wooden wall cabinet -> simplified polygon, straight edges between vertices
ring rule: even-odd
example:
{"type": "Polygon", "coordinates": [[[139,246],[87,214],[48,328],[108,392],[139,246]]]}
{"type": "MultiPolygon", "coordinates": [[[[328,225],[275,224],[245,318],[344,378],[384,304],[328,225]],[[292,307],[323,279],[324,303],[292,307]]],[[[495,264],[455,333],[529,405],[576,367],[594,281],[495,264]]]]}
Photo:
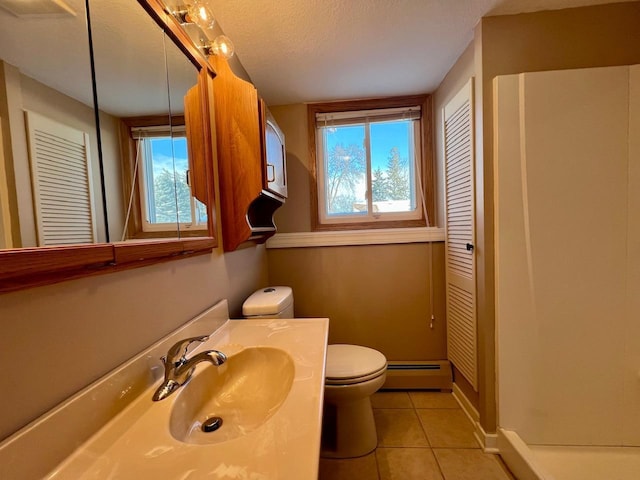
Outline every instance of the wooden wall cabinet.
{"type": "Polygon", "coordinates": [[[224,251],[235,251],[243,242],[252,241],[261,243],[277,232],[272,215],[283,204],[286,197],[286,169],[284,147],[284,137],[251,83],[235,76],[224,57],[212,56],[210,60],[216,72],[214,83],[214,101],[220,197],[219,206],[224,251]],[[267,152],[272,150],[276,155],[273,161],[267,152]]]}

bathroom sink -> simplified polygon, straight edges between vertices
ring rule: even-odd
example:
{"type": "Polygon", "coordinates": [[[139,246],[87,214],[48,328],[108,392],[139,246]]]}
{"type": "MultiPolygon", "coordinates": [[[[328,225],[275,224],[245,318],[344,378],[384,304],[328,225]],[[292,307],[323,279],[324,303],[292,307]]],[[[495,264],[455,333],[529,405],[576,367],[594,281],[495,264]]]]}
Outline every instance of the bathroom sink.
{"type": "MultiPolygon", "coordinates": [[[[81,480],[115,478],[119,480],[160,479],[196,479],[317,480],[319,459],[321,419],[324,389],[324,363],[327,342],[328,319],[289,319],[228,320],[188,354],[190,358],[205,350],[219,350],[228,357],[225,363],[217,367],[204,362],[197,364],[192,378],[167,398],[156,402],[151,399],[161,382],[161,376],[108,423],[44,478],[48,480],[81,480]],[[222,417],[222,423],[218,429],[205,433],[200,426],[213,417],[222,417]]],[[[144,351],[139,357],[140,368],[144,371],[149,360],[158,368],[160,355],[178,340],[203,334],[197,331],[180,332],[160,350],[152,354],[144,351]]],[[[92,392],[88,392],[83,414],[91,413],[92,392]]],[[[115,376],[109,382],[121,384],[115,376]]],[[[34,476],[14,478],[43,478],[34,476]]]]}
{"type": "Polygon", "coordinates": [[[294,362],[290,355],[282,349],[262,346],[245,348],[229,357],[226,363],[218,368],[209,366],[198,371],[190,381],[181,388],[173,405],[170,416],[170,432],[177,441],[193,444],[210,444],[224,442],[250,433],[262,425],[278,411],[290,392],[295,373],[294,362]],[[211,419],[211,431],[205,432],[201,426],[211,419]]]}

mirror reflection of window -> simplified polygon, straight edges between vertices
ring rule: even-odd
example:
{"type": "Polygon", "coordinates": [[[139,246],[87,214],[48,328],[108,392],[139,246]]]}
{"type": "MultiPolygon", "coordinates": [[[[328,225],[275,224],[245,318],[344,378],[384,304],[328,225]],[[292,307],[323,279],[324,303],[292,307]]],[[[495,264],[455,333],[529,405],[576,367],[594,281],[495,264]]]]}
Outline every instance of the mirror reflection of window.
{"type": "Polygon", "coordinates": [[[141,201],[144,211],[143,231],[165,230],[178,223],[181,230],[196,229],[207,229],[206,206],[193,197],[190,190],[188,175],[188,159],[186,138],[184,132],[179,136],[156,136],[139,139],[139,149],[141,153],[140,172],[139,176],[141,201]]]}
{"type": "MultiPolygon", "coordinates": [[[[130,127],[130,138],[133,142],[135,152],[131,162],[131,183],[138,188],[132,188],[129,202],[127,223],[139,217],[140,223],[134,227],[136,231],[174,233],[177,225],[182,232],[192,231],[204,233],[207,229],[207,217],[206,206],[192,196],[189,178],[189,161],[185,125],[148,125],[138,127],[130,127]]],[[[135,124],[135,119],[128,120],[135,124]]]]}

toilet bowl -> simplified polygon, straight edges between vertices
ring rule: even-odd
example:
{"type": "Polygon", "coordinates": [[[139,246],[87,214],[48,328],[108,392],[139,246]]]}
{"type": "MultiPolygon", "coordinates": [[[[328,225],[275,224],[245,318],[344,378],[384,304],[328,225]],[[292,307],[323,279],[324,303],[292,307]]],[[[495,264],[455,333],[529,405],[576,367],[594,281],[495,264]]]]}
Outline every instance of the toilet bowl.
{"type": "MultiPolygon", "coordinates": [[[[377,436],[370,399],[371,395],[381,388],[385,381],[387,362],[383,354],[371,348],[357,345],[337,344],[328,346],[326,362],[321,456],[335,458],[348,458],[366,455],[377,447],[377,436]]],[[[278,286],[257,290],[243,303],[243,315],[248,318],[293,318],[293,295],[290,287],[278,286]]]]}
{"type": "Polygon", "coordinates": [[[325,389],[321,456],[333,458],[348,458],[366,455],[377,447],[377,437],[370,396],[381,388],[385,381],[387,362],[383,354],[371,348],[354,345],[335,344],[328,346],[325,373],[325,389]]]}

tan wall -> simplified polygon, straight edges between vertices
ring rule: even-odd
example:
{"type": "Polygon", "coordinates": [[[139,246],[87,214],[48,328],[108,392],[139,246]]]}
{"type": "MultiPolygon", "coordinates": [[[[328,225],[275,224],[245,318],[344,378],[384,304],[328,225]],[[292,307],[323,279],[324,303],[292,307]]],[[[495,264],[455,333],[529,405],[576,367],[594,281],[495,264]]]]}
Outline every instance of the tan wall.
{"type": "Polygon", "coordinates": [[[310,175],[307,116],[307,106],[303,104],[269,107],[278,124],[285,134],[285,140],[287,167],[288,199],[281,208],[277,210],[274,218],[279,232],[306,232],[311,231],[310,183],[312,179],[310,175]]]}
{"type": "Polygon", "coordinates": [[[433,95],[434,103],[434,140],[436,171],[436,205],[437,209],[436,214],[436,225],[444,226],[445,219],[444,151],[443,140],[444,136],[443,127],[443,110],[446,105],[460,90],[475,73],[474,56],[474,44],[470,43],[451,69],[447,74],[433,95]]]}
{"type": "Polygon", "coordinates": [[[476,217],[478,274],[477,278],[480,369],[480,413],[482,426],[489,432],[495,430],[495,353],[493,217],[493,109],[492,81],[495,76],[513,73],[632,64],[640,63],[640,2],[633,2],[589,7],[483,18],[476,32],[476,44],[481,43],[475,50],[476,62],[481,64],[475,70],[482,73],[479,85],[483,108],[479,115],[482,133],[477,139],[480,150],[477,155],[476,184],[479,194],[476,198],[476,217]]]}
{"type": "Polygon", "coordinates": [[[11,248],[13,245],[13,241],[11,229],[11,210],[9,204],[9,188],[7,185],[7,173],[4,158],[4,154],[2,132],[2,115],[0,115],[0,249],[11,248]]]}
{"type": "MultiPolygon", "coordinates": [[[[7,436],[178,327],[220,299],[229,298],[231,315],[240,316],[242,300],[256,289],[267,284],[266,250],[262,246],[244,249],[223,255],[220,249],[211,254],[123,272],[81,279],[2,295],[0,299],[0,363],[3,367],[3,392],[0,399],[0,440],[7,436]]],[[[149,365],[160,365],[156,358],[149,365]]]]}
{"type": "Polygon", "coordinates": [[[121,241],[126,219],[126,210],[123,192],[122,163],[120,151],[119,124],[119,119],[106,113],[101,111],[100,116],[101,141],[102,147],[106,197],[108,219],[109,235],[110,241],[121,241]]]}
{"type": "Polygon", "coordinates": [[[269,282],[273,285],[288,285],[293,288],[295,303],[295,315],[302,317],[330,317],[329,342],[359,344],[378,349],[390,360],[434,360],[446,358],[446,330],[444,320],[444,243],[416,244],[280,249],[269,249],[267,254],[269,265],[269,282]],[[429,328],[429,321],[432,310],[430,295],[429,264],[433,260],[433,312],[436,318],[433,329],[429,328]]]}
{"type": "Polygon", "coordinates": [[[19,78],[19,71],[14,67],[0,60],[0,145],[3,149],[0,153],[0,206],[2,210],[3,234],[2,247],[6,248],[21,247],[21,241],[18,202],[13,161],[13,155],[10,120],[14,113],[13,93],[15,89],[14,85],[18,83],[15,79],[19,78]]]}

